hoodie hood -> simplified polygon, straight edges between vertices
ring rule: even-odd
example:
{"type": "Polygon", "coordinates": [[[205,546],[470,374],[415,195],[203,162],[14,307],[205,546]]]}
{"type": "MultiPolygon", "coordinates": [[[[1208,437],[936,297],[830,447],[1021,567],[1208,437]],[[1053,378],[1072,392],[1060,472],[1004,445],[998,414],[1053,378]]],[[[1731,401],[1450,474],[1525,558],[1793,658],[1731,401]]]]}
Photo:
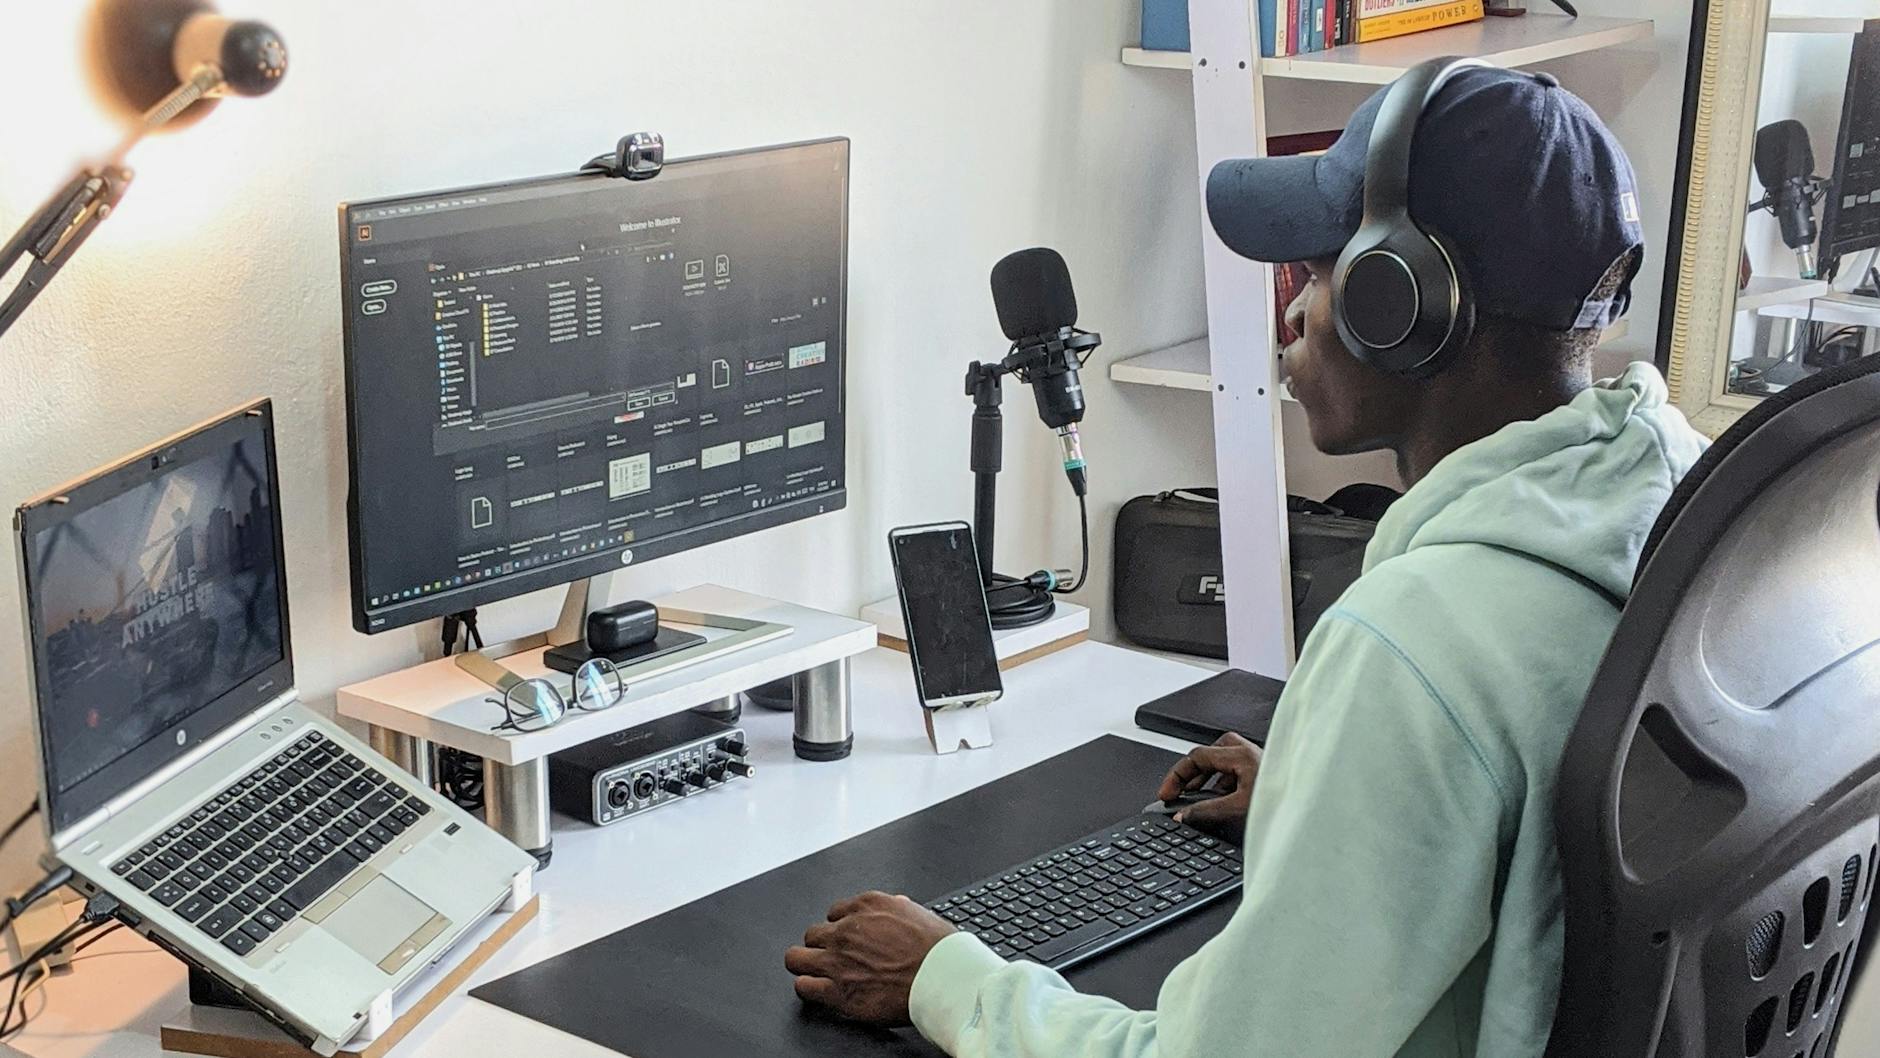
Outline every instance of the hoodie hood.
{"type": "Polygon", "coordinates": [[[1639,554],[1654,522],[1677,484],[1708,444],[1668,402],[1667,384],[1652,365],[1634,362],[1620,377],[1596,384],[1560,408],[1534,420],[1518,422],[1450,454],[1388,510],[1366,552],[1365,571],[1414,549],[1444,544],[1473,543],[1519,553],[1584,577],[1616,598],[1628,597],[1639,554]]]}

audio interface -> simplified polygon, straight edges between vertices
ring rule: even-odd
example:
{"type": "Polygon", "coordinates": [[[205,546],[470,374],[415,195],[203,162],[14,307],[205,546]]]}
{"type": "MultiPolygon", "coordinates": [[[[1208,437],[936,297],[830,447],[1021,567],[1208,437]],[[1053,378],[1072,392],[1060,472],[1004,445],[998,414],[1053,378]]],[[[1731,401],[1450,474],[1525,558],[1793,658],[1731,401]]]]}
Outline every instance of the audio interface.
{"type": "Polygon", "coordinates": [[[601,826],[753,775],[743,730],[687,711],[642,724],[549,756],[550,800],[554,810],[601,826]]]}

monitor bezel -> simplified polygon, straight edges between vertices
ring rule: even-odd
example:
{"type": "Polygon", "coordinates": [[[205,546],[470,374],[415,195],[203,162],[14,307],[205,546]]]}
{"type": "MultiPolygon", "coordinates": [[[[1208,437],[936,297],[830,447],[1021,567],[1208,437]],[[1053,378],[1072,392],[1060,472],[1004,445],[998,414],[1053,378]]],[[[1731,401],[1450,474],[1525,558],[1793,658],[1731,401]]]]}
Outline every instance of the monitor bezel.
{"type": "Polygon", "coordinates": [[[147,447],[18,506],[14,518],[28,650],[41,804],[49,833],[55,836],[94,815],[117,797],[294,689],[293,660],[279,477],[271,399],[262,399],[229,411],[147,447]],[[173,468],[225,450],[237,440],[254,436],[256,419],[263,445],[273,520],[276,586],[281,624],[281,658],[179,721],[160,729],[141,745],[63,792],[55,789],[48,716],[52,695],[41,612],[37,595],[35,538],[159,477],[173,468]]]}
{"type": "Polygon", "coordinates": [[[1880,82],[1880,41],[1867,35],[1880,30],[1880,19],[1866,22],[1863,32],[1854,36],[1841,117],[1838,129],[1835,163],[1829,180],[1828,191],[1818,238],[1820,264],[1826,274],[1833,274],[1842,258],[1880,247],[1880,235],[1850,238],[1842,235],[1842,185],[1846,178],[1856,114],[1855,100],[1861,97],[1861,89],[1880,82]]]}
{"type": "MultiPolygon", "coordinates": [[[[850,214],[852,187],[850,140],[846,137],[828,137],[667,160],[666,170],[704,163],[818,147],[840,146],[842,170],[840,313],[837,320],[838,412],[842,425],[844,448],[843,487],[689,529],[636,541],[622,551],[607,551],[371,609],[365,589],[356,418],[358,413],[356,355],[353,313],[342,310],[348,487],[347,501],[348,559],[353,628],[364,635],[378,634],[549,588],[568,585],[616,570],[840,510],[847,506],[847,326],[850,214]]],[[[352,211],[477,192],[522,190],[580,181],[614,181],[619,178],[591,172],[575,172],[346,202],[339,205],[341,299],[344,306],[354,288],[351,264],[352,211]]]]}

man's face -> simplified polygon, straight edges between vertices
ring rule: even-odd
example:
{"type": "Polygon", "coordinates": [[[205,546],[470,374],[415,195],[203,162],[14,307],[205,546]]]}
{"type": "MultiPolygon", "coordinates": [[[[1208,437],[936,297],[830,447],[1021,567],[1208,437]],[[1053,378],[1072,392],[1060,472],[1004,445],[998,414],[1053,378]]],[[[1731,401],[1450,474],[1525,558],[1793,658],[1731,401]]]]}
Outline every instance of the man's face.
{"type": "Polygon", "coordinates": [[[1306,411],[1314,446],[1327,454],[1342,455],[1391,447],[1408,421],[1418,387],[1361,363],[1344,346],[1333,321],[1331,277],[1337,262],[1327,259],[1304,262],[1311,278],[1286,312],[1288,324],[1303,337],[1282,351],[1282,372],[1292,393],[1306,411]]]}

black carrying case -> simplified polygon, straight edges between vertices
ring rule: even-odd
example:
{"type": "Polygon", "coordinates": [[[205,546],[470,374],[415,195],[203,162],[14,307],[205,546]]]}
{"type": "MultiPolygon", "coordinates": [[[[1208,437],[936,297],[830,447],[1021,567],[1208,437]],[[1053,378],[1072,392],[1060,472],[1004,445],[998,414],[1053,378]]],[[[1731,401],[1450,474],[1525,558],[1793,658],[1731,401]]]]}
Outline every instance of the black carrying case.
{"type": "MultiPolygon", "coordinates": [[[[1196,488],[1137,497],[1123,505],[1117,517],[1114,546],[1113,609],[1119,634],[1135,645],[1221,659],[1227,658],[1225,603],[1217,490],[1196,488]]],[[[1383,485],[1354,485],[1341,490],[1325,503],[1289,496],[1288,505],[1296,645],[1302,645],[1318,619],[1361,573],[1364,553],[1381,515],[1399,494],[1383,485]]]]}

